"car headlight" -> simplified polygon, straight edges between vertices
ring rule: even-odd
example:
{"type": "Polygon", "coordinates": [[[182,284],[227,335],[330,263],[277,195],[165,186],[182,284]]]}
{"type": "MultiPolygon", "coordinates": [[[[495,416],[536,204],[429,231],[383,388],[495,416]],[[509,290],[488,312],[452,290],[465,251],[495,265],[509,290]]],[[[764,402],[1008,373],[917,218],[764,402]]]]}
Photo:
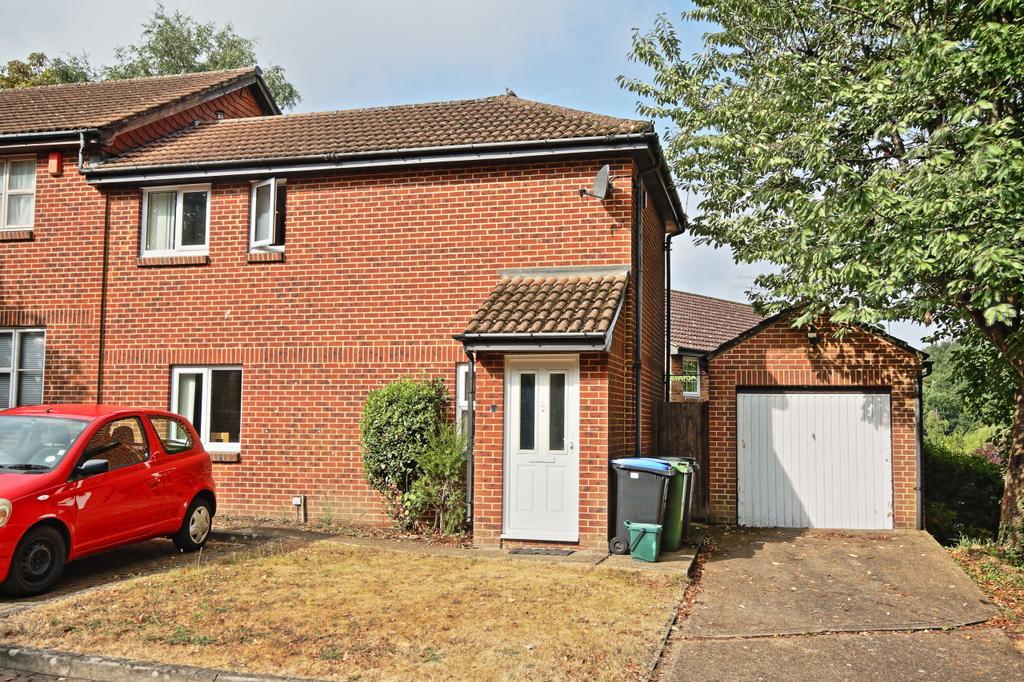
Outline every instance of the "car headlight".
{"type": "Polygon", "coordinates": [[[4,527],[7,523],[12,513],[12,503],[7,499],[0,498],[0,528],[4,527]]]}

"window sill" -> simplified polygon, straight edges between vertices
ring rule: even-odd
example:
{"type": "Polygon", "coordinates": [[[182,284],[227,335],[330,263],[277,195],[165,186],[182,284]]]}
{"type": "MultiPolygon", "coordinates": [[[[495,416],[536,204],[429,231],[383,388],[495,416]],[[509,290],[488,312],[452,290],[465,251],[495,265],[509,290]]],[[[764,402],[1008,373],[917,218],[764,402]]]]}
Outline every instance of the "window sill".
{"type": "Polygon", "coordinates": [[[34,231],[31,229],[19,229],[15,230],[0,230],[0,242],[7,242],[30,241],[34,240],[34,231]]]}
{"type": "Polygon", "coordinates": [[[209,255],[181,255],[179,256],[142,256],[137,259],[137,265],[140,267],[159,267],[182,266],[193,266],[208,265],[210,261],[209,255]]]}
{"type": "Polygon", "coordinates": [[[247,253],[247,263],[285,262],[285,253],[282,251],[251,251],[247,253]]]}
{"type": "Polygon", "coordinates": [[[209,452],[210,457],[212,462],[217,463],[237,463],[241,461],[240,452],[209,452]]]}

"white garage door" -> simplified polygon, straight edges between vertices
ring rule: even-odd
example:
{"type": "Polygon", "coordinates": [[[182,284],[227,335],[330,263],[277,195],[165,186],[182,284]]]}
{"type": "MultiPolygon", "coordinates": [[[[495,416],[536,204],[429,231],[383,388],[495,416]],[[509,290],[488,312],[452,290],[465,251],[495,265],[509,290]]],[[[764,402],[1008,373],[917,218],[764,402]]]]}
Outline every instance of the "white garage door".
{"type": "Polygon", "coordinates": [[[737,394],[737,450],[738,522],[745,526],[868,529],[890,529],[893,523],[890,398],[887,394],[806,392],[742,393],[737,394]]]}

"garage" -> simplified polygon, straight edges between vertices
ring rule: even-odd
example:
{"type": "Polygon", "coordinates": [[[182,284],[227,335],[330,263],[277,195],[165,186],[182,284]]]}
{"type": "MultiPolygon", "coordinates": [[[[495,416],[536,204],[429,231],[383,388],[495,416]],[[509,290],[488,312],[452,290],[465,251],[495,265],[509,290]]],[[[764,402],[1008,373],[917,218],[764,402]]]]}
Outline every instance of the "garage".
{"type": "Polygon", "coordinates": [[[889,529],[893,527],[891,416],[890,396],[883,392],[837,391],[772,390],[768,391],[740,391],[737,395],[737,497],[740,526],[857,529],[889,529]]]}
{"type": "Polygon", "coordinates": [[[927,355],[885,332],[883,328],[863,325],[839,326],[822,317],[812,324],[794,325],[795,315],[787,311],[765,318],[749,305],[685,292],[671,291],[671,371],[667,395],[671,401],[685,403],[700,439],[685,442],[701,464],[700,515],[715,523],[762,527],[860,529],[905,529],[922,527],[921,450],[921,381],[929,366],[927,355]]]}

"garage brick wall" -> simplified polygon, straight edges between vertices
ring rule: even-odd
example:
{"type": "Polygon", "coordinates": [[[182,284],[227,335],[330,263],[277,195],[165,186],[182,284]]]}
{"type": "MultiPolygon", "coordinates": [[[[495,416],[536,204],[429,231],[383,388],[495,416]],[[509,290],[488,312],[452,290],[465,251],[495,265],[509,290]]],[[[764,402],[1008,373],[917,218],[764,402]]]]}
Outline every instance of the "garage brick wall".
{"type": "Polygon", "coordinates": [[[813,387],[891,387],[894,528],[916,528],[918,524],[916,478],[917,435],[916,428],[916,378],[920,370],[920,359],[908,350],[863,330],[854,330],[840,340],[832,337],[833,327],[825,323],[819,326],[821,342],[812,348],[805,332],[791,328],[788,321],[782,318],[758,333],[710,359],[708,381],[710,437],[709,465],[710,475],[710,515],[714,522],[735,523],[737,519],[736,468],[736,390],[738,386],[813,387]]]}

